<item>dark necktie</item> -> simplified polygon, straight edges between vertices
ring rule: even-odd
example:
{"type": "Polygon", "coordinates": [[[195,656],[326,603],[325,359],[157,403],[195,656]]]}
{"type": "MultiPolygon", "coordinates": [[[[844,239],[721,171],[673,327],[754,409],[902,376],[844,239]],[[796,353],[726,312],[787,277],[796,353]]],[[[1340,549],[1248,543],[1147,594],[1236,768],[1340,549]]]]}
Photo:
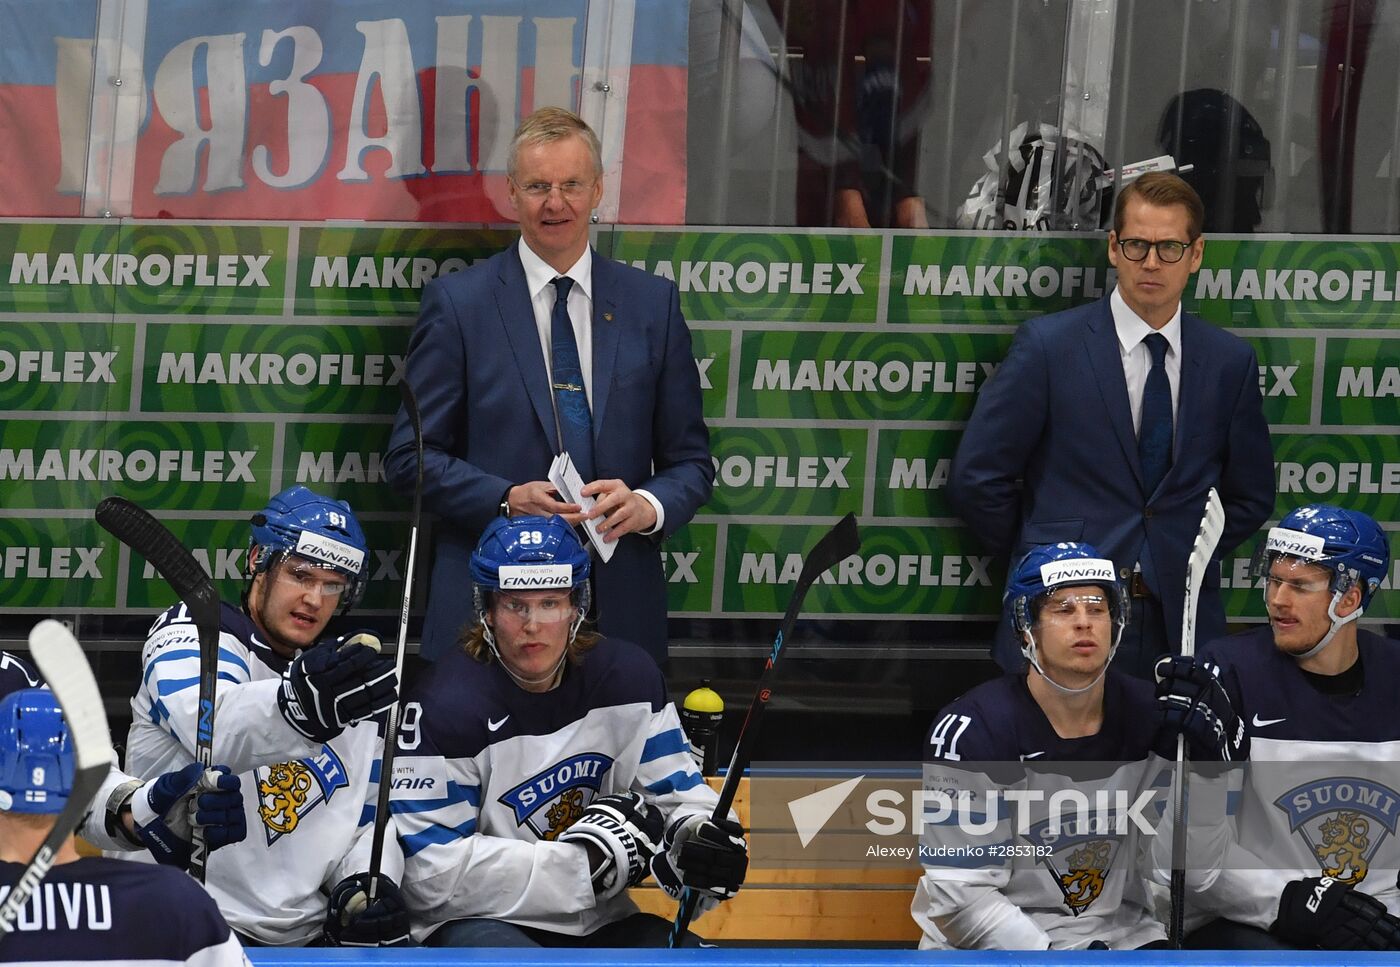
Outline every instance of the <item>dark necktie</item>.
{"type": "Polygon", "coordinates": [[[1152,333],[1143,339],[1152,355],[1152,365],[1144,385],[1138,441],[1139,454],[1146,493],[1152,495],[1172,465],[1173,419],[1171,392],[1164,359],[1169,346],[1167,339],[1159,333],[1152,333]]]}
{"type": "Polygon", "coordinates": [[[584,482],[592,482],[595,478],[592,421],[586,393],[577,343],[567,307],[568,295],[574,281],[566,276],[553,279],[556,295],[551,316],[551,345],[553,392],[562,439],[561,446],[566,450],[584,482]]]}

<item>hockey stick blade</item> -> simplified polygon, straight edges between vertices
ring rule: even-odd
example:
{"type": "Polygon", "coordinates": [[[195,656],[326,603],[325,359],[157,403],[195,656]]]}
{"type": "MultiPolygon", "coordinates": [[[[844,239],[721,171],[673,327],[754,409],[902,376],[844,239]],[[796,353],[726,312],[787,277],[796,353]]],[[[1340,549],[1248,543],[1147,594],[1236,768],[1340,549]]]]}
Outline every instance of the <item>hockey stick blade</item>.
{"type": "MultiPolygon", "coordinates": [[[[189,612],[196,626],[200,645],[200,673],[196,730],[196,760],[207,769],[213,766],[213,743],[221,604],[213,582],[191,553],[167,527],[143,509],[123,497],[109,496],[100,502],[94,512],[97,522],[133,550],[142,555],[170,585],[189,612]]],[[[189,873],[204,883],[207,852],[203,828],[197,825],[192,828],[192,844],[189,873]]]]}
{"type": "MultiPolygon", "coordinates": [[[[421,520],[421,507],[424,473],[422,424],[416,398],[407,379],[401,379],[399,385],[401,398],[414,434],[416,470],[411,526],[397,641],[396,674],[400,689],[402,685],[414,576],[418,536],[421,520]]],[[[380,776],[368,871],[369,876],[368,897],[372,902],[378,895],[384,845],[387,829],[400,706],[398,696],[387,714],[380,768],[380,776]]]]}
{"type": "MultiPolygon", "coordinates": [[[[771,694],[767,681],[792,633],[802,603],[810,587],[821,575],[860,549],[860,538],[854,514],[848,513],[809,551],[795,584],[769,656],[760,674],[755,693],[741,728],[712,817],[717,820],[727,818],[742,775],[748,764],[748,759],[758,724],[771,694]]],[[[668,941],[670,949],[678,946],[693,917],[698,896],[687,887],[683,892],[668,941]]]]}
{"type": "MultiPolygon", "coordinates": [[[[1208,494],[1202,519],[1187,564],[1181,646],[1181,655],[1188,657],[1195,656],[1196,616],[1201,586],[1224,529],[1225,513],[1217,489],[1212,487],[1208,494]]],[[[1174,949],[1181,949],[1184,933],[1186,842],[1185,826],[1187,813],[1186,750],[1184,737],[1178,733],[1172,783],[1173,820],[1172,835],[1172,867],[1169,885],[1170,919],[1168,926],[1169,941],[1174,949]]]]}
{"type": "Polygon", "coordinates": [[[68,837],[77,830],[115,761],[102,698],[82,648],[68,629],[57,621],[45,620],[34,627],[28,636],[31,654],[59,704],[68,730],[75,769],[69,796],[55,823],[0,907],[0,935],[9,932],[16,917],[45,876],[68,837]]]}

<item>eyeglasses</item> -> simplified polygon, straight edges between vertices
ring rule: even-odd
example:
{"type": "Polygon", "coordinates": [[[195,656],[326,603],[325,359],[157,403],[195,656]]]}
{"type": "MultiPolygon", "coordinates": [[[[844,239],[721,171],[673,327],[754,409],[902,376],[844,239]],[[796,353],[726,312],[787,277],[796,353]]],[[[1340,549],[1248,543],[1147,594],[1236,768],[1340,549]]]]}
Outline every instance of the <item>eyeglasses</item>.
{"type": "Polygon", "coordinates": [[[348,590],[349,582],[328,579],[324,576],[328,573],[326,569],[302,565],[284,566],[276,569],[276,578],[277,582],[307,594],[317,594],[321,597],[338,598],[348,590]]]}
{"type": "Polygon", "coordinates": [[[500,605],[509,616],[523,624],[537,623],[542,624],[556,623],[570,619],[576,613],[568,596],[542,598],[532,602],[511,595],[501,594],[498,599],[500,605]]]}
{"type": "Polygon", "coordinates": [[[1275,595],[1283,588],[1287,588],[1294,593],[1306,595],[1316,594],[1328,590],[1330,583],[1326,580],[1315,580],[1309,581],[1291,580],[1268,575],[1265,579],[1265,595],[1275,595]]]}
{"type": "Polygon", "coordinates": [[[1109,615],[1109,605],[1106,597],[1102,595],[1086,594],[1075,594],[1047,601],[1040,614],[1058,620],[1072,620],[1077,616],[1080,604],[1083,604],[1087,615],[1092,618],[1105,617],[1109,615]]]}
{"type": "Polygon", "coordinates": [[[1194,240],[1183,242],[1176,240],[1161,240],[1154,242],[1137,238],[1125,238],[1117,242],[1126,258],[1135,262],[1144,261],[1154,247],[1159,261],[1168,264],[1173,264],[1180,261],[1194,240]]]}
{"type": "Polygon", "coordinates": [[[544,200],[553,190],[558,189],[565,198],[571,200],[578,200],[584,197],[594,186],[597,182],[583,182],[571,180],[560,183],[534,182],[522,184],[511,179],[518,189],[527,196],[536,200],[544,200]]]}

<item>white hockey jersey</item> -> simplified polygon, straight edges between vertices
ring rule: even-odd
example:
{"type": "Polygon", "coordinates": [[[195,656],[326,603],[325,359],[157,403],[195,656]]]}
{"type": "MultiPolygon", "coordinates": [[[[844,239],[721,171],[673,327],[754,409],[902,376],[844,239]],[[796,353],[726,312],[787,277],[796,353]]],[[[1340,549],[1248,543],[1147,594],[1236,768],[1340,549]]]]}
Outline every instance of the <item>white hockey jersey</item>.
{"type": "Polygon", "coordinates": [[[525,692],[494,662],[482,665],[458,649],[441,658],[424,676],[404,707],[390,803],[403,843],[405,862],[404,892],[414,918],[413,937],[420,940],[447,921],[471,917],[491,918],[577,936],[637,912],[626,893],[601,901],[594,897],[585,851],[576,844],[554,842],[594,798],[633,790],[662,808],[668,823],[679,815],[710,814],[718,798],[697,771],[673,704],[666,698],[664,680],[653,660],[634,644],[604,639],[567,670],[559,687],[544,693],[525,692]]]}
{"type": "MultiPolygon", "coordinates": [[[[184,873],[169,867],[137,865],[104,858],[87,858],[54,866],[18,914],[11,935],[0,935],[0,954],[9,967],[100,963],[111,967],[248,967],[248,959],[210,897],[184,873]]],[[[0,882],[12,883],[21,873],[20,864],[0,863],[0,882]]],[[[0,903],[9,892],[9,886],[0,886],[0,903]]]]}
{"type": "Polygon", "coordinates": [[[1396,881],[1400,860],[1400,719],[1396,714],[1396,697],[1400,692],[1400,643],[1365,631],[1358,631],[1359,667],[1353,694],[1328,694],[1316,687],[1293,659],[1277,650],[1268,625],[1210,643],[1201,653],[1221,666],[1221,679],[1250,736],[1250,760],[1242,770],[1236,770],[1229,798],[1229,821],[1204,823],[1198,804],[1204,801],[1192,785],[1190,826],[1192,855],[1207,857],[1211,866],[1188,872],[1190,926],[1218,916],[1266,930],[1275,920],[1282,886],[1293,879],[1329,875],[1343,880],[1384,902],[1391,915],[1400,915],[1400,895],[1396,881]]]}
{"type": "MultiPolygon", "coordinates": [[[[213,758],[241,776],[248,830],[247,838],[210,854],[206,885],[233,929],[269,945],[302,945],[318,937],[324,924],[329,890],[345,877],[367,870],[378,786],[382,742],[376,722],[361,722],[325,744],[313,743],[291,728],[280,714],[276,698],[286,661],[261,640],[250,618],[225,603],[222,610],[213,758]]],[[[183,605],[176,605],[158,617],[144,647],[142,681],[132,702],[133,716],[127,751],[127,769],[146,778],[179,768],[194,760],[199,670],[198,634],[183,605]]],[[[391,822],[386,838],[383,872],[397,882],[402,876],[401,856],[391,822]]]]}

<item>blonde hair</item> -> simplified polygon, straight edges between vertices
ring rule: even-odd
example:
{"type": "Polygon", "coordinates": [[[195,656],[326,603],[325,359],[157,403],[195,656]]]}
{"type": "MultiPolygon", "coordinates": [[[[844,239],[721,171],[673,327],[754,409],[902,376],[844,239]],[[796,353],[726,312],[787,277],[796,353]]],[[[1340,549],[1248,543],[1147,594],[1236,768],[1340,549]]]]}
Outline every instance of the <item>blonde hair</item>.
{"type": "Polygon", "coordinates": [[[600,142],[596,134],[586,122],[575,113],[561,107],[544,107],[538,109],[522,120],[512,139],[508,159],[507,174],[514,180],[517,171],[519,151],[525,147],[556,142],[571,137],[579,137],[584,141],[593,160],[595,175],[601,177],[603,170],[600,142]]]}
{"type": "Polygon", "coordinates": [[[1172,172],[1149,172],[1127,185],[1118,195],[1114,216],[1114,231],[1121,239],[1126,219],[1126,207],[1135,198],[1156,207],[1182,206],[1188,217],[1187,231],[1192,242],[1202,234],[1205,217],[1204,206],[1197,192],[1182,178],[1172,172]]]}

